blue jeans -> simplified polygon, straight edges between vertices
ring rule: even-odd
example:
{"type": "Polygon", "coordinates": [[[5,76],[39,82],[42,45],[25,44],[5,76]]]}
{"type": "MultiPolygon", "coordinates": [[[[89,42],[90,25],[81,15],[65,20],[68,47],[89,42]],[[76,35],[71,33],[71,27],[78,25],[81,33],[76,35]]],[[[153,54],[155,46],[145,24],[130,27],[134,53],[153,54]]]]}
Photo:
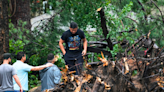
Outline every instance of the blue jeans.
{"type": "MultiPolygon", "coordinates": [[[[13,91],[15,92],[19,92],[21,91],[15,90],[13,91]]],[[[27,91],[22,91],[25,92],[27,91]]]]}

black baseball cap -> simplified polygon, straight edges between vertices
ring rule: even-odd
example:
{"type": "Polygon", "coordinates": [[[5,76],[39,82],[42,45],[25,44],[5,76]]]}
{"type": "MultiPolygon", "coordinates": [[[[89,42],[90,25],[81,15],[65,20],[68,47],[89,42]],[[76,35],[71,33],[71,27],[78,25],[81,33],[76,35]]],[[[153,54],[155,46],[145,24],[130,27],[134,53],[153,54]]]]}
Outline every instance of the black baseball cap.
{"type": "Polygon", "coordinates": [[[77,28],[77,23],[75,22],[71,22],[70,24],[70,28],[74,28],[72,29],[77,28]]]}
{"type": "Polygon", "coordinates": [[[12,60],[11,53],[4,53],[3,55],[3,59],[6,59],[11,58],[12,60]]]}

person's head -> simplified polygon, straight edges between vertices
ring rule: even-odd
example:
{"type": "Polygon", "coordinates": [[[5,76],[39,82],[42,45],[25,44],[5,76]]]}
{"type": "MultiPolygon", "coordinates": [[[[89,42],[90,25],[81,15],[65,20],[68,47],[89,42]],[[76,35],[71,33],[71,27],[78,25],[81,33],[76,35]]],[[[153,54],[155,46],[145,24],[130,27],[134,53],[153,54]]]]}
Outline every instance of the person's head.
{"type": "Polygon", "coordinates": [[[24,62],[26,61],[26,54],[23,52],[18,52],[17,55],[17,60],[20,60],[24,62]]]}
{"type": "Polygon", "coordinates": [[[4,53],[3,56],[3,60],[7,60],[9,64],[10,61],[11,63],[11,54],[9,53],[4,53]]]}
{"type": "Polygon", "coordinates": [[[70,27],[70,31],[73,35],[74,34],[77,32],[78,27],[77,23],[73,22],[72,23],[71,21],[70,25],[69,29],[70,27]]]}
{"type": "Polygon", "coordinates": [[[55,63],[55,58],[53,53],[49,53],[47,57],[47,61],[50,63],[55,63]]]}

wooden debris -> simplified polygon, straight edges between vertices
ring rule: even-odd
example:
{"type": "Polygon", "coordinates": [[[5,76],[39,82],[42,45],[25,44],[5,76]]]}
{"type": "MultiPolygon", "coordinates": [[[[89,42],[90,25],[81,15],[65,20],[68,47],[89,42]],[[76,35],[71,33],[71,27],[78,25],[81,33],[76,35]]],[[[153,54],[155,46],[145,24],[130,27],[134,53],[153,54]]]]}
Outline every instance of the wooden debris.
{"type": "Polygon", "coordinates": [[[164,88],[164,77],[157,77],[156,80],[158,85],[162,88],[164,88]]]}
{"type": "Polygon", "coordinates": [[[103,62],[103,66],[107,66],[108,65],[108,61],[107,60],[104,56],[102,52],[101,51],[102,58],[98,57],[99,60],[103,62]]]}
{"type": "Polygon", "coordinates": [[[127,62],[127,58],[125,57],[124,56],[123,60],[125,64],[125,68],[126,68],[124,75],[125,74],[129,73],[129,67],[127,62]]]}

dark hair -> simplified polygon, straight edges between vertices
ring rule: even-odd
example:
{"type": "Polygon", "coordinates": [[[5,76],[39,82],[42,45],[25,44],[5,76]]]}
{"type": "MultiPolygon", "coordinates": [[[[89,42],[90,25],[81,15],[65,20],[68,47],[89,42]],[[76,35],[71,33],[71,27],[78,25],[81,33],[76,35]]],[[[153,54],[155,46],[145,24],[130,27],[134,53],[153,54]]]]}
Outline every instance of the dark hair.
{"type": "Polygon", "coordinates": [[[77,28],[77,23],[75,22],[71,22],[70,24],[70,28],[77,28]]]}
{"type": "Polygon", "coordinates": [[[22,58],[23,56],[24,58],[25,53],[23,52],[18,52],[17,55],[17,60],[21,60],[22,58]]]}
{"type": "Polygon", "coordinates": [[[49,53],[47,57],[47,60],[53,60],[54,58],[54,54],[53,53],[49,53]]]}
{"type": "Polygon", "coordinates": [[[3,55],[3,59],[6,59],[11,58],[11,54],[9,53],[4,53],[3,55]]]}

